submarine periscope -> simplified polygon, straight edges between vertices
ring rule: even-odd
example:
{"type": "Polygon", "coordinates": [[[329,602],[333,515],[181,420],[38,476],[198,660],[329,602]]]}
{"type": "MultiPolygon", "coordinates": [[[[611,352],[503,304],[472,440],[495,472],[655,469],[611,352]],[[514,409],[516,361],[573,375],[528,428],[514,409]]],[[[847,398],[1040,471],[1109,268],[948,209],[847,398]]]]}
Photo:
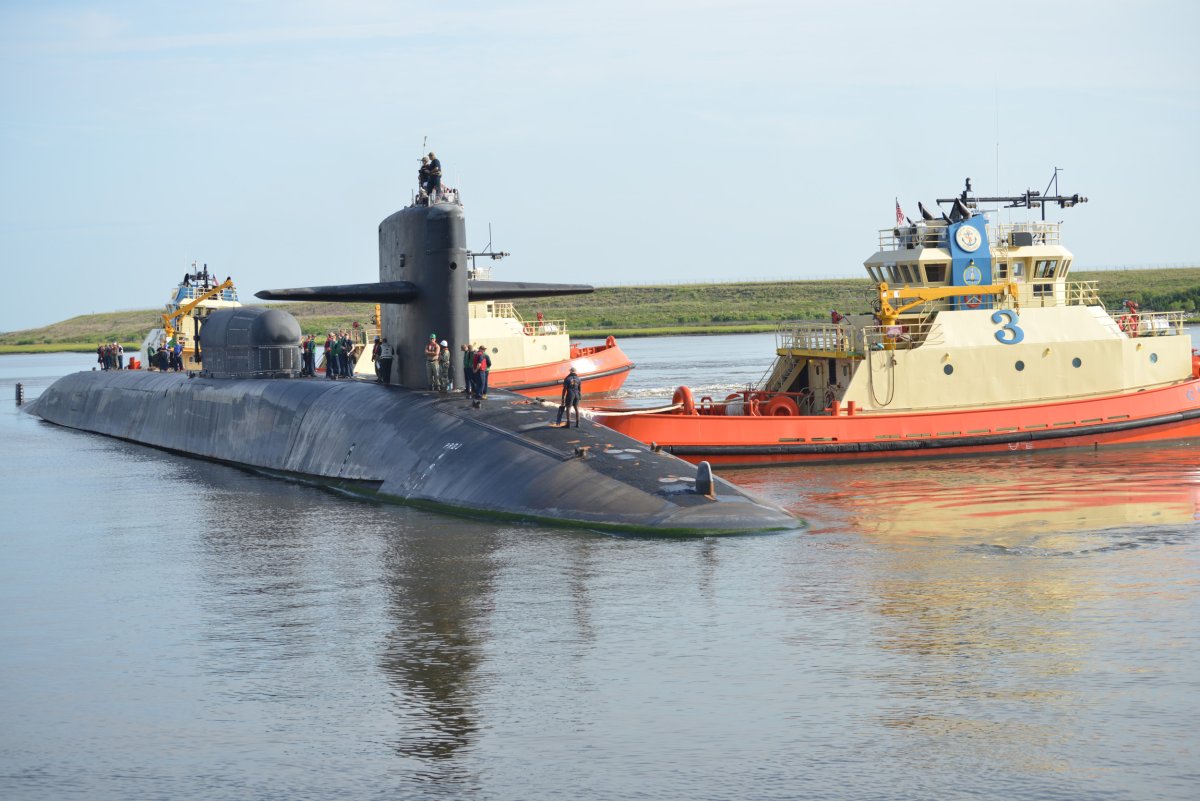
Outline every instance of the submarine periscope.
{"type": "MultiPolygon", "coordinates": [[[[317,483],[370,498],[462,515],[626,533],[679,536],[755,533],[795,528],[802,524],[784,510],[713,476],[705,463],[697,467],[584,418],[576,429],[554,427],[555,407],[495,388],[477,409],[459,394],[425,391],[424,343],[433,331],[455,351],[469,342],[467,301],[587,293],[590,286],[470,280],[463,209],[456,193],[433,202],[415,203],[386,218],[379,227],[379,283],[267,290],[257,296],[269,300],[350,300],[382,303],[382,332],[397,348],[387,382],[313,380],[300,377],[300,328],[295,318],[280,308],[244,307],[213,311],[203,327],[203,370],[195,374],[132,371],[82,372],[63,377],[47,388],[28,410],[48,422],[286,478],[317,483]]],[[[462,386],[461,367],[454,384],[462,386]]]]}

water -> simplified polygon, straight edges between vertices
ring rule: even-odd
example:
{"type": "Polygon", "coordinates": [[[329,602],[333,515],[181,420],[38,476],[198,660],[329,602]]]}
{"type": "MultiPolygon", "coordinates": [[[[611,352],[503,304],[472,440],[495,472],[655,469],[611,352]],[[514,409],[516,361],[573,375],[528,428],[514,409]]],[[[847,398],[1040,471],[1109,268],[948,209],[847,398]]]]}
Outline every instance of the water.
{"type": "MultiPolygon", "coordinates": [[[[1198,790],[1200,446],[739,471],[729,476],[806,517],[806,531],[778,536],[667,542],[474,522],[362,501],[44,424],[14,411],[12,383],[21,379],[33,397],[56,375],[90,365],[84,355],[0,357],[0,449],[6,513],[0,543],[0,797],[7,799],[865,799],[1192,799],[1198,790]]],[[[633,394],[682,383],[716,387],[756,380],[770,361],[769,336],[623,341],[637,363],[633,394]]]]}

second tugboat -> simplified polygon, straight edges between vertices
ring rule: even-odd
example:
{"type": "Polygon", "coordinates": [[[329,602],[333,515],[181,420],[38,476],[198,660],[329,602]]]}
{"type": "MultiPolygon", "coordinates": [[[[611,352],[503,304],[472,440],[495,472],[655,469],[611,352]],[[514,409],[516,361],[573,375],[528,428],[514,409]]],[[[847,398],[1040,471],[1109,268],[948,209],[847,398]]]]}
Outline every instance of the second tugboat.
{"type": "Polygon", "coordinates": [[[613,409],[593,409],[593,418],[618,431],[693,461],[747,465],[808,461],[957,454],[1127,444],[1200,437],[1200,362],[1183,327],[1184,312],[1144,312],[1130,302],[1113,314],[1102,305],[1095,282],[1069,282],[1073,256],[1060,242],[1060,224],[1044,220],[1046,203],[1072,208],[1087,198],[1030,192],[1010,197],[973,197],[969,179],[961,195],[937,201],[951,206],[950,214],[934,215],[921,206],[922,220],[914,224],[897,215],[897,226],[881,231],[878,250],[864,264],[878,288],[875,313],[842,317],[835,312],[828,323],[783,323],[778,332],[776,361],[759,386],[721,399],[695,398],[687,387],[679,387],[669,408],[631,413],[613,409]],[[1004,203],[1009,208],[1042,208],[1042,221],[988,225],[979,203],[1004,203]]]}

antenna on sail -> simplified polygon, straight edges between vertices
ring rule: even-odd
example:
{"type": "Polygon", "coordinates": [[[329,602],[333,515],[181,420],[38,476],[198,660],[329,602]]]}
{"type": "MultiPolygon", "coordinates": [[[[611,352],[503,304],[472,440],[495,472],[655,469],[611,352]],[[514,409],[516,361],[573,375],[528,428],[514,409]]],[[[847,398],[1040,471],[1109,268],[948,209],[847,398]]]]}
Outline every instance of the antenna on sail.
{"type": "Polygon", "coordinates": [[[487,257],[495,261],[511,255],[510,253],[501,251],[499,252],[492,251],[492,229],[490,221],[488,225],[489,238],[487,243],[482,251],[471,251],[467,254],[471,261],[471,265],[470,270],[472,275],[477,275],[478,271],[475,262],[477,256],[487,257]]]}

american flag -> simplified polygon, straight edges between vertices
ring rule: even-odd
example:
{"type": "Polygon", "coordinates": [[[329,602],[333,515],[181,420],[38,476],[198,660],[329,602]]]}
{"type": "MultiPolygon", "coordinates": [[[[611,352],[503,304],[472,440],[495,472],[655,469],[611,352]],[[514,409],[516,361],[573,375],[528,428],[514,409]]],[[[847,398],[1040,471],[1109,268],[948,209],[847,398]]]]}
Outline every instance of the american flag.
{"type": "Polygon", "coordinates": [[[905,218],[900,205],[897,198],[895,203],[896,219],[896,224],[901,226],[904,222],[905,218]]]}

